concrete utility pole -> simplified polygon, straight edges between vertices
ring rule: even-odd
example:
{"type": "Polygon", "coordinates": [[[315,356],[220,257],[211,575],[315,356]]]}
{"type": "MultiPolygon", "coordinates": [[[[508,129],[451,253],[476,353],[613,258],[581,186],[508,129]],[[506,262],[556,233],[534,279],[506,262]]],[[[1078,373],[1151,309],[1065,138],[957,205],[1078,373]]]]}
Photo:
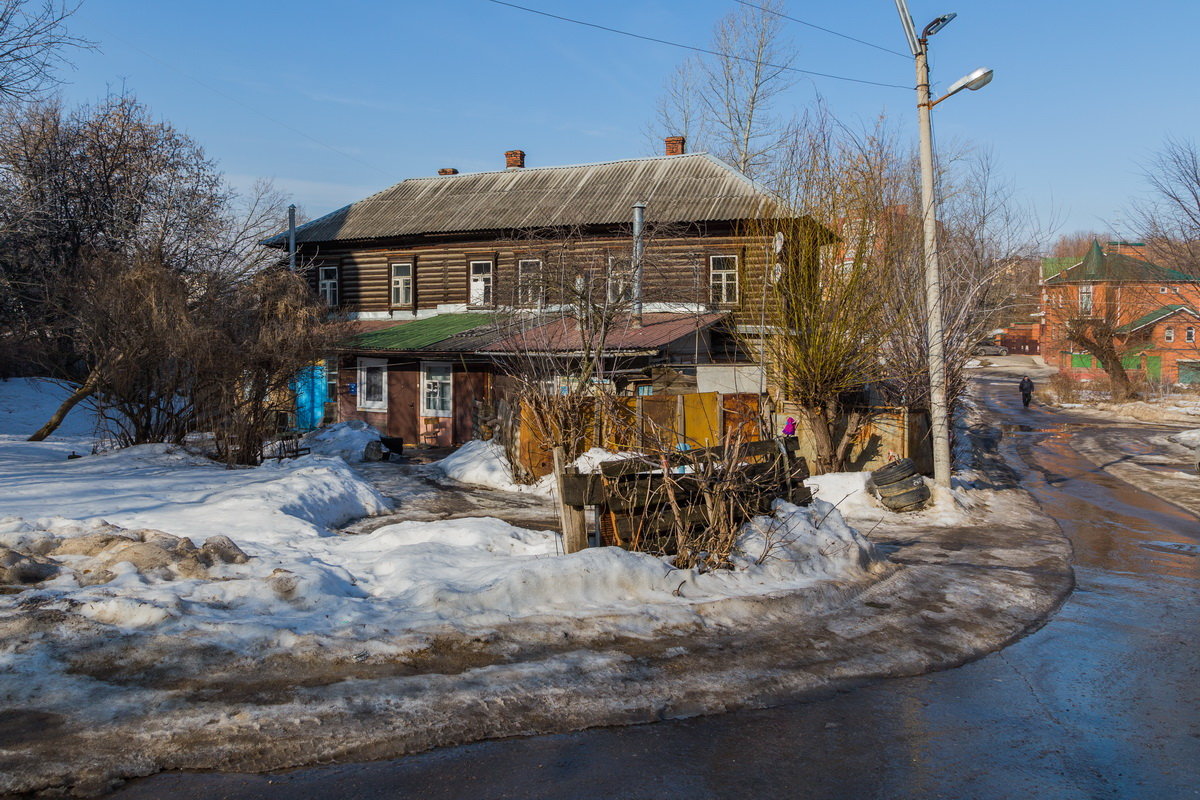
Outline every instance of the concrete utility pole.
{"type": "Polygon", "coordinates": [[[949,489],[951,485],[952,464],[950,448],[950,424],[948,410],[944,331],[938,241],[931,112],[933,106],[965,88],[977,90],[991,81],[992,70],[980,69],[954,83],[947,93],[936,100],[931,99],[928,59],[928,38],[939,31],[957,15],[952,13],[941,16],[927,25],[918,39],[905,0],[894,0],[910,47],[915,60],[919,131],[926,302],[926,329],[930,391],[931,436],[933,449],[935,484],[941,489],[949,489]]]}

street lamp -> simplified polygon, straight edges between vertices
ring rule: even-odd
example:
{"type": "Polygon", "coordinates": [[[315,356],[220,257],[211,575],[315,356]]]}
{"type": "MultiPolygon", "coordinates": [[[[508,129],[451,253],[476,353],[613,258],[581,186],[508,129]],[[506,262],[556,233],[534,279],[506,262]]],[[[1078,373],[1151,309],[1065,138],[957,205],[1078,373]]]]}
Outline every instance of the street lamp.
{"type": "Polygon", "coordinates": [[[933,447],[935,484],[938,488],[948,490],[951,485],[950,429],[946,392],[946,372],[940,274],[938,254],[931,115],[932,106],[965,89],[978,90],[991,81],[993,72],[983,67],[954,82],[946,94],[936,100],[931,100],[928,63],[928,38],[938,32],[957,15],[951,13],[938,17],[926,26],[918,38],[905,0],[894,0],[910,47],[915,60],[917,83],[916,87],[920,138],[920,155],[924,242],[928,364],[930,391],[931,436],[933,447]]]}

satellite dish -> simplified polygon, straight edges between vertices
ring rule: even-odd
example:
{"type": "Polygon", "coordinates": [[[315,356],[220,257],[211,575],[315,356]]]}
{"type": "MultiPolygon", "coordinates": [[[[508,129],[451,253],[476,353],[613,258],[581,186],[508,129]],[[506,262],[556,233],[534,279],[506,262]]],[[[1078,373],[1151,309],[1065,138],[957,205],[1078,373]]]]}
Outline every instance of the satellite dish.
{"type": "Polygon", "coordinates": [[[783,232],[776,232],[774,239],[774,252],[777,254],[782,254],[785,242],[785,238],[783,232]]]}

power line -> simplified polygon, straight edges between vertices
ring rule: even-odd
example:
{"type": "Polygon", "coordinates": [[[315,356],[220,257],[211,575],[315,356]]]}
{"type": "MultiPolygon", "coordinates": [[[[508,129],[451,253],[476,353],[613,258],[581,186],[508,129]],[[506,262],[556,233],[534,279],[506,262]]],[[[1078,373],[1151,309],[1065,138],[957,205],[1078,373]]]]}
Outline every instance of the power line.
{"type": "MultiPolygon", "coordinates": [[[[754,63],[760,63],[751,58],[721,53],[708,49],[657,38],[551,13],[499,0],[486,0],[489,2],[550,18],[642,40],[715,56],[754,63]]],[[[771,68],[825,78],[868,85],[909,90],[911,86],[901,85],[848,77],[776,64],[763,64],[771,68]]]]}
{"type": "Polygon", "coordinates": [[[911,60],[911,56],[840,32],[785,14],[755,3],[747,2],[747,0],[734,0],[742,5],[753,8],[796,23],[851,41],[911,60]]]}

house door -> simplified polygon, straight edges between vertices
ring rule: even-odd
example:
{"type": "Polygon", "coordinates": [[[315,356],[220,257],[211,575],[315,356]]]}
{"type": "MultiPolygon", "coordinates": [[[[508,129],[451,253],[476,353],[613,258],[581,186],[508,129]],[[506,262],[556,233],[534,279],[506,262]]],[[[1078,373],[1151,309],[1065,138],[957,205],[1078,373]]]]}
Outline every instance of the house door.
{"type": "Polygon", "coordinates": [[[1161,377],[1161,366],[1162,356],[1147,356],[1145,369],[1147,379],[1151,381],[1159,381],[1161,377]]]}
{"type": "Polygon", "coordinates": [[[293,382],[293,389],[296,401],[296,428],[303,430],[311,430],[319,427],[323,420],[325,412],[325,405],[328,399],[325,369],[322,363],[300,370],[293,382]]]}

